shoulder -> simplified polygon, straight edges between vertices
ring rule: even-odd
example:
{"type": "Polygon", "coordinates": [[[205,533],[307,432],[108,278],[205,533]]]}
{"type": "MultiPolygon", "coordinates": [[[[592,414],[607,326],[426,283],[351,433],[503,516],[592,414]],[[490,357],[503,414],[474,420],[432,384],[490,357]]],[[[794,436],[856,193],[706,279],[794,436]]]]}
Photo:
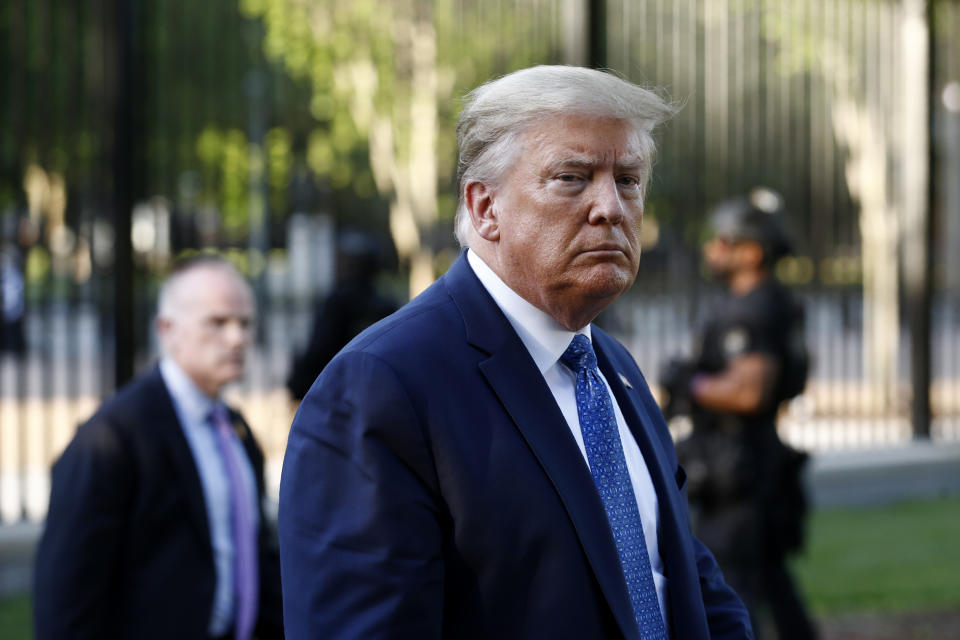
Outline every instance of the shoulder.
{"type": "MultiPolygon", "coordinates": [[[[78,427],[73,437],[53,465],[52,486],[61,506],[65,496],[75,496],[95,491],[104,493],[103,499],[108,501],[121,495],[127,496],[137,472],[147,458],[153,458],[162,448],[162,436],[153,429],[144,427],[164,411],[159,403],[170,402],[158,370],[144,374],[119,389],[116,394],[106,400],[92,417],[78,427]]],[[[51,493],[51,505],[55,496],[51,493]]]]}
{"type": "Polygon", "coordinates": [[[141,426],[145,422],[148,415],[156,415],[161,406],[165,409],[172,406],[169,394],[164,384],[158,368],[154,367],[123,386],[112,396],[106,399],[94,415],[78,427],[74,440],[76,446],[89,446],[104,447],[109,441],[118,444],[122,441],[142,438],[146,432],[141,426]]]}
{"type": "Polygon", "coordinates": [[[617,340],[595,326],[591,331],[595,345],[602,351],[609,360],[614,370],[623,383],[638,392],[642,397],[645,403],[654,402],[645,378],[633,356],[625,346],[617,340]]]}
{"type": "Polygon", "coordinates": [[[382,407],[391,406],[399,412],[401,406],[424,408],[429,399],[453,392],[471,375],[479,375],[478,361],[488,357],[488,353],[473,346],[468,339],[464,318],[451,296],[445,279],[441,278],[419,296],[394,313],[365,330],[344,347],[323,370],[305,397],[300,409],[309,412],[314,410],[355,412],[373,411],[374,405],[382,407]]]}
{"type": "Polygon", "coordinates": [[[776,334],[784,321],[783,296],[780,285],[773,278],[769,278],[745,295],[739,296],[728,295],[726,302],[716,324],[719,338],[724,342],[724,350],[731,354],[741,351],[756,339],[763,339],[767,336],[776,334]]]}
{"type": "Polygon", "coordinates": [[[774,277],[770,276],[747,296],[743,300],[743,305],[747,311],[759,316],[778,318],[787,315],[800,306],[799,302],[791,291],[774,277]]]}
{"type": "Polygon", "coordinates": [[[446,289],[446,284],[442,278],[425,291],[395,312],[366,329],[343,348],[341,355],[360,352],[376,356],[388,361],[412,358],[449,347],[455,337],[464,337],[463,322],[446,289]]]}
{"type": "Polygon", "coordinates": [[[156,409],[158,403],[171,404],[171,399],[158,367],[154,366],[149,370],[138,376],[120,388],[113,396],[106,399],[91,420],[105,418],[124,421],[132,421],[143,417],[143,412],[151,408],[156,409]]]}
{"type": "Polygon", "coordinates": [[[613,365],[618,368],[620,373],[625,374],[634,374],[642,378],[642,374],[632,355],[624,345],[601,329],[595,326],[591,327],[591,333],[593,341],[603,352],[610,360],[613,365]]]}

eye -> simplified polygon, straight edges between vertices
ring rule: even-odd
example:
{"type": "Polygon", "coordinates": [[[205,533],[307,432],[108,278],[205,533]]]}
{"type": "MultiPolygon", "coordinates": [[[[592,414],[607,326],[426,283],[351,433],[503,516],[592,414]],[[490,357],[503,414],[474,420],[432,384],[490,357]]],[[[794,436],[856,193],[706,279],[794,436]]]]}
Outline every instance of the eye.
{"type": "Polygon", "coordinates": [[[629,175],[625,175],[617,178],[618,184],[629,187],[638,187],[640,184],[639,178],[637,176],[629,175]]]}

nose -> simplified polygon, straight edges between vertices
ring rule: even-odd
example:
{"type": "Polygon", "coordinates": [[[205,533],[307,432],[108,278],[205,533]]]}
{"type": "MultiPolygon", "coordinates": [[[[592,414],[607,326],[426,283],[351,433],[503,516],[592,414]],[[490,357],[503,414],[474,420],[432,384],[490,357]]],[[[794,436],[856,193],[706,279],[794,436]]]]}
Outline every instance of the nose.
{"type": "Polygon", "coordinates": [[[226,339],[231,346],[238,347],[245,347],[249,341],[251,336],[251,332],[249,327],[245,322],[239,321],[232,321],[225,326],[226,339]]]}
{"type": "Polygon", "coordinates": [[[588,220],[592,224],[602,224],[619,225],[624,221],[626,206],[615,179],[611,174],[595,181],[595,195],[588,220]]]}

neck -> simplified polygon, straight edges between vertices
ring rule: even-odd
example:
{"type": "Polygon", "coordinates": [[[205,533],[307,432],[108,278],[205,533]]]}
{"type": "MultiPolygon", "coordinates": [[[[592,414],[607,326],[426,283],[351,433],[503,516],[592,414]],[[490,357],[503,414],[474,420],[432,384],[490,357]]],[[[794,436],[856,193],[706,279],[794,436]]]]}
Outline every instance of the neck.
{"type": "Polygon", "coordinates": [[[609,301],[601,301],[597,300],[594,305],[587,305],[587,309],[581,304],[574,307],[559,304],[557,309],[545,309],[535,304],[536,306],[556,320],[559,324],[569,331],[576,332],[590,324],[610,303],[609,301]]]}
{"type": "Polygon", "coordinates": [[[538,291],[526,289],[511,279],[499,261],[497,253],[481,242],[474,242],[469,249],[480,257],[499,279],[516,294],[541,311],[548,315],[568,331],[576,332],[588,325],[620,295],[604,298],[586,298],[572,294],[568,295],[538,295],[538,291]]]}

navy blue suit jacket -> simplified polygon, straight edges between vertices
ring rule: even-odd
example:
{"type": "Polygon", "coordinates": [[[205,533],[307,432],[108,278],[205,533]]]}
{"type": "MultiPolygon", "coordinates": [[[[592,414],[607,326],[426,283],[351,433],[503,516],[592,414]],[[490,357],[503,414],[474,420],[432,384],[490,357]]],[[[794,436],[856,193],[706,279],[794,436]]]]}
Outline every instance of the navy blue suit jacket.
{"type": "MultiPolygon", "coordinates": [[[[286,631],[289,638],[640,638],[606,515],[588,468],[543,377],[510,324],[473,273],[463,254],[450,271],[411,303],[358,336],[323,371],[300,406],[290,433],[281,482],[279,526],[286,631]]],[[[600,330],[592,330],[598,360],[649,467],[660,505],[659,546],[665,565],[670,624],[675,639],[751,638],[748,616],[737,596],[726,586],[711,554],[690,532],[684,489],[685,474],[678,464],[666,425],[634,360],[623,347],[600,330]]]]}
{"type": "MultiPolygon", "coordinates": [[[[50,507],[35,566],[33,602],[36,640],[136,638],[206,639],[214,594],[216,575],[201,481],[189,446],[157,366],[121,389],[78,432],[53,468],[50,507]]],[[[262,525],[260,535],[260,605],[257,629],[261,639],[283,637],[278,554],[272,530],[262,525]]],[[[230,416],[253,466],[260,499],[263,495],[263,456],[246,423],[235,412],[230,416]]]]}

